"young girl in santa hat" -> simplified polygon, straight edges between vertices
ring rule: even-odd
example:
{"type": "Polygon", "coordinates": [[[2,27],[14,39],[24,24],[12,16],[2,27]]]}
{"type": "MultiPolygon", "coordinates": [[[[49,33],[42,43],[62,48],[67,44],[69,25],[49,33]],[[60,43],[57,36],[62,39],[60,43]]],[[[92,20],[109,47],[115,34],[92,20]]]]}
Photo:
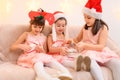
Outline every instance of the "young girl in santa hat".
{"type": "MultiPolygon", "coordinates": [[[[39,80],[72,80],[71,77],[71,76],[68,70],[58,62],[50,55],[46,54],[47,51],[46,46],[46,37],[47,36],[43,35],[42,30],[44,29],[45,23],[45,18],[47,18],[46,15],[50,15],[48,13],[41,11],[43,12],[37,11],[30,11],[29,14],[30,20],[31,18],[30,25],[29,30],[30,28],[30,30],[23,33],[13,44],[10,49],[13,50],[19,49],[23,50],[23,55],[22,53],[18,59],[17,64],[21,66],[29,68],[33,68],[36,73],[37,77],[36,79],[39,80]],[[57,78],[54,78],[47,73],[44,68],[44,64],[45,65],[58,70],[61,72],[58,76],[57,78]]],[[[47,20],[49,20],[48,18],[47,20]]]]}
{"type": "MultiPolygon", "coordinates": [[[[101,7],[101,0],[88,0],[88,2],[87,3],[83,9],[84,18],[86,23],[81,29],[80,32],[76,38],[72,40],[76,43],[76,45],[78,50],[80,51],[81,55],[85,56],[89,56],[91,59],[91,67],[90,65],[91,70],[90,71],[95,79],[96,80],[104,80],[104,79],[101,69],[99,65],[101,65],[101,64],[105,66],[106,66],[112,70],[113,74],[113,76],[114,80],[120,80],[120,75],[119,77],[120,72],[120,68],[119,70],[120,64],[120,60],[118,55],[112,51],[107,47],[106,48],[106,43],[108,36],[108,28],[107,24],[103,21],[101,19],[102,8],[101,7]]],[[[81,67],[80,65],[79,67],[81,67]]],[[[82,58],[81,59],[82,61],[82,58]]]]}
{"type": "MultiPolygon", "coordinates": [[[[50,54],[58,61],[65,66],[68,67],[75,69],[77,71],[79,70],[77,66],[78,65],[82,64],[81,63],[80,60],[81,62],[80,58],[81,60],[80,56],[78,59],[77,57],[79,54],[75,48],[73,47],[75,46],[72,42],[68,41],[67,41],[69,37],[68,32],[67,22],[66,17],[64,13],[59,11],[56,11],[54,14],[55,19],[54,23],[52,27],[52,35],[51,33],[48,37],[48,41],[47,39],[48,43],[49,54],[50,54]]],[[[90,59],[89,57],[85,57],[83,61],[81,61],[85,63],[85,65],[90,66],[90,59]]],[[[89,71],[90,70],[89,67],[86,69],[83,70],[89,71]]]]}

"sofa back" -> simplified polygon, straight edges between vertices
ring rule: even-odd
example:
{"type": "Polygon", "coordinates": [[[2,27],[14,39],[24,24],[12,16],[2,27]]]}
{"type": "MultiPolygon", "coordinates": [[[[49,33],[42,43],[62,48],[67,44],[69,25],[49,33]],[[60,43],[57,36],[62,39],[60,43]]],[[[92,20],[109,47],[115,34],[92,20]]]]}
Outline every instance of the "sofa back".
{"type": "MultiPolygon", "coordinates": [[[[29,25],[0,25],[0,45],[2,48],[2,54],[4,54],[9,60],[10,61],[15,63],[17,59],[20,54],[20,51],[18,50],[14,52],[10,52],[9,49],[12,44],[13,43],[14,43],[19,36],[25,31],[28,29],[29,25]]],[[[76,26],[74,27],[70,26],[72,27],[68,27],[68,30],[70,38],[73,38],[77,36],[80,30],[80,27],[76,26]]],[[[120,48],[119,50],[118,45],[117,47],[115,43],[114,45],[114,43],[109,37],[107,44],[107,46],[111,48],[113,50],[118,53],[120,53],[120,48]]],[[[44,30],[43,31],[44,34],[47,35],[51,32],[51,26],[45,26],[44,30]]]]}

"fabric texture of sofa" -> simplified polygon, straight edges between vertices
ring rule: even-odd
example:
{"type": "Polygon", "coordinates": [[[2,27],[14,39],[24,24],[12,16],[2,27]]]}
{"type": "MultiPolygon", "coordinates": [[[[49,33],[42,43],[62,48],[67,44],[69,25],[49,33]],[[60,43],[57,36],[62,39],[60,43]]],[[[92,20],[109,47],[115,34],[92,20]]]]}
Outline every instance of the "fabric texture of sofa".
{"type": "MultiPolygon", "coordinates": [[[[20,54],[20,50],[14,52],[10,52],[9,49],[9,48],[14,41],[19,37],[17,36],[20,36],[22,32],[23,32],[30,26],[24,25],[0,25],[0,47],[1,45],[0,52],[0,80],[35,80],[35,75],[36,75],[33,69],[31,68],[24,68],[20,66],[16,65],[17,58],[18,58],[20,54]]],[[[94,80],[94,79],[90,73],[91,72],[81,71],[77,72],[71,69],[69,69],[71,73],[72,74],[74,79],[72,80],[94,80]]],[[[120,50],[118,46],[116,45],[114,41],[113,41],[109,38],[106,45],[116,52],[118,54],[120,54],[120,50]]],[[[113,80],[112,78],[112,74],[111,70],[105,67],[101,67],[102,70],[105,78],[105,80],[113,80]]],[[[79,33],[80,27],[74,26],[75,27],[71,27],[73,26],[69,27],[69,34],[72,39],[74,37],[79,33]]],[[[49,74],[53,76],[57,76],[57,74],[58,74],[56,70],[46,67],[45,68],[45,69],[49,74]]],[[[43,32],[44,34],[45,32],[45,35],[49,34],[50,31],[51,33],[51,28],[50,26],[46,26],[43,32]]]]}

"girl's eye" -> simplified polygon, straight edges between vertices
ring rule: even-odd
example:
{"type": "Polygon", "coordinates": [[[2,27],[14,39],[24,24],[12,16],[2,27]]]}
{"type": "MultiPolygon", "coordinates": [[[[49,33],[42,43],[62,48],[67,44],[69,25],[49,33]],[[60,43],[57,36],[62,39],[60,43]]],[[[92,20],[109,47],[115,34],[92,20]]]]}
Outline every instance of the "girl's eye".
{"type": "Polygon", "coordinates": [[[37,28],[36,24],[34,27],[35,28],[37,28]]]}
{"type": "Polygon", "coordinates": [[[91,19],[89,16],[88,19],[91,19]]]}
{"type": "Polygon", "coordinates": [[[92,18],[88,16],[87,19],[91,19],[92,18]]]}
{"type": "Polygon", "coordinates": [[[59,25],[56,27],[61,27],[59,25]]]}
{"type": "Polygon", "coordinates": [[[40,25],[39,28],[42,28],[40,25]]]}
{"type": "Polygon", "coordinates": [[[65,25],[62,25],[62,27],[65,27],[65,25]]]}

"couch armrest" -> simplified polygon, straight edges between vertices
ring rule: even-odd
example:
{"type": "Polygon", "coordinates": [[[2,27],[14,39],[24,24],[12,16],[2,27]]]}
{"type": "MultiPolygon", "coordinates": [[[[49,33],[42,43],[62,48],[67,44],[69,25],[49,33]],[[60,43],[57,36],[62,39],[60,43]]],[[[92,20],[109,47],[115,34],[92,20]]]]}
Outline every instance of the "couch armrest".
{"type": "Polygon", "coordinates": [[[107,42],[107,44],[106,45],[112,50],[120,56],[120,46],[118,45],[116,44],[118,43],[114,43],[116,42],[112,39],[111,38],[109,35],[107,42]]]}

